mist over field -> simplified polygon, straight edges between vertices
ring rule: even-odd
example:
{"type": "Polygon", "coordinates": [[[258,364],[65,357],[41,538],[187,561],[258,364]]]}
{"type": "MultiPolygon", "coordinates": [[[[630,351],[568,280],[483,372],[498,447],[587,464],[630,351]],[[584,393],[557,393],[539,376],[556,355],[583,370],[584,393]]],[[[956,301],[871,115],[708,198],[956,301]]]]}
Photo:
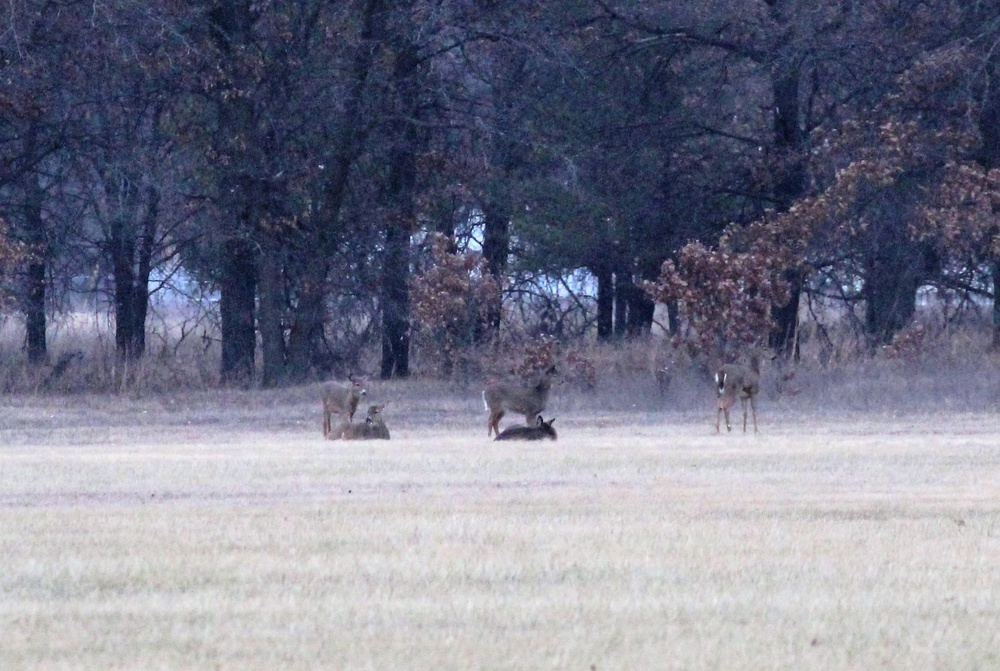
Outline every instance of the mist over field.
{"type": "Polygon", "coordinates": [[[385,403],[392,441],[334,442],[321,440],[318,384],[273,391],[217,391],[123,396],[21,395],[0,398],[0,516],[2,668],[580,668],[584,669],[989,668],[1000,664],[996,588],[1000,581],[1000,464],[990,376],[967,369],[914,371],[888,360],[854,378],[846,372],[794,379],[795,392],[777,392],[777,370],[766,372],[758,407],[760,434],[716,434],[713,386],[693,373],[676,377],[662,394],[655,378],[609,377],[592,390],[556,384],[546,416],[555,416],[560,438],[556,443],[498,443],[488,439],[478,380],[459,384],[428,380],[368,383],[370,401],[385,403]]]}

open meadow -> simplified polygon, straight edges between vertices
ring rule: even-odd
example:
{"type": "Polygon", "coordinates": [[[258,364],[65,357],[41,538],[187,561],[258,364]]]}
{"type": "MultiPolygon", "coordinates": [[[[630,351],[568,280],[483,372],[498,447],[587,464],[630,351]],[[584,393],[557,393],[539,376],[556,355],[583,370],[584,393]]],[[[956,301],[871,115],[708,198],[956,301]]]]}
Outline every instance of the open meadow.
{"type": "Polygon", "coordinates": [[[558,442],[497,444],[486,437],[486,419],[476,388],[449,393],[416,382],[374,389],[387,403],[391,442],[323,442],[316,389],[269,392],[214,392],[132,399],[80,396],[15,396],[0,398],[0,609],[2,669],[297,669],[968,669],[1000,668],[1000,414],[984,410],[802,410],[781,399],[760,402],[760,434],[715,435],[712,396],[679,409],[592,403],[583,395],[553,400],[558,442]]]}

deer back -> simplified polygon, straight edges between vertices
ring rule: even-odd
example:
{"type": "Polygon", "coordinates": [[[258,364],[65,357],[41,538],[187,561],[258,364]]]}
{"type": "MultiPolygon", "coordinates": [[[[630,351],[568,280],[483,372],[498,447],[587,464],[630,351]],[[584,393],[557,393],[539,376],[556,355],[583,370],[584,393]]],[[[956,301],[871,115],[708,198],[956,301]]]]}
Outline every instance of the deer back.
{"type": "Polygon", "coordinates": [[[739,393],[756,394],[759,387],[759,373],[748,366],[737,364],[726,364],[721,366],[716,375],[716,380],[719,395],[734,395],[739,393]]]}
{"type": "Polygon", "coordinates": [[[536,414],[545,409],[552,384],[552,378],[556,371],[554,365],[529,383],[513,382],[497,382],[488,384],[484,392],[484,399],[489,409],[494,411],[507,410],[514,412],[528,414],[536,414]]]}

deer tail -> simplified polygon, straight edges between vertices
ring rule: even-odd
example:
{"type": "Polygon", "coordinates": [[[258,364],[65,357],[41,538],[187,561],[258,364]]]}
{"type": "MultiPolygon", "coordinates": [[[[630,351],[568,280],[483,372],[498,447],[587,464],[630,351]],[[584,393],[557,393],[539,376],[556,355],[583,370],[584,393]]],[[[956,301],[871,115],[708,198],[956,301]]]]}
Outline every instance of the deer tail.
{"type": "Polygon", "coordinates": [[[484,389],[482,393],[482,397],[484,408],[484,410],[489,410],[489,406],[486,400],[485,391],[484,389]]]}

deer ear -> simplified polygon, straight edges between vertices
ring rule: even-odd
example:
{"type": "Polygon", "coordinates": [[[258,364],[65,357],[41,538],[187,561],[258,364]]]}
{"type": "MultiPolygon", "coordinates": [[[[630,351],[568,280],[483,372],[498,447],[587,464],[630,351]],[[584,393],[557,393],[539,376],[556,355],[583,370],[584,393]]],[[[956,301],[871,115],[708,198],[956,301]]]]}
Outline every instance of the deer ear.
{"type": "Polygon", "coordinates": [[[545,424],[545,423],[542,416],[538,415],[536,419],[536,426],[541,426],[545,424]]]}

